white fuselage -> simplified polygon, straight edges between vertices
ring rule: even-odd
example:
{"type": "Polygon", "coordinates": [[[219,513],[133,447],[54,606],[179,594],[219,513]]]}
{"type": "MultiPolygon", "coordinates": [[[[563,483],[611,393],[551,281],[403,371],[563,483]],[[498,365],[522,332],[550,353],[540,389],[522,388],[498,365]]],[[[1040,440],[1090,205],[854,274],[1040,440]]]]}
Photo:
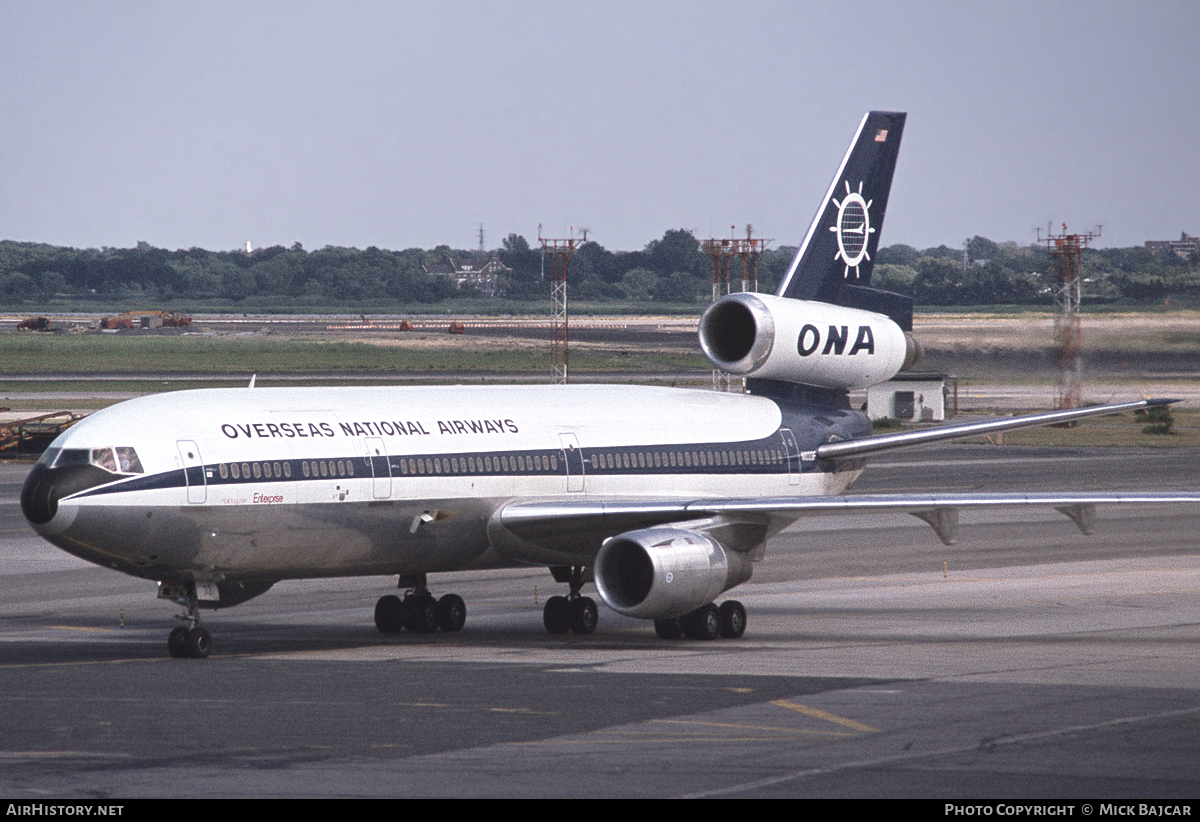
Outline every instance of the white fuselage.
{"type": "Polygon", "coordinates": [[[858,471],[832,473],[799,456],[816,445],[790,430],[778,403],[762,397],[646,387],[571,386],[499,387],[246,388],[187,391],[145,397],[99,411],[62,435],[46,453],[45,466],[86,458],[120,462],[132,451],[141,470],[112,476],[58,500],[52,519],[35,527],[48,539],[90,561],[158,580],[209,577],[260,579],[440,571],[555,560],[498,533],[495,515],[509,500],[697,499],[841,493],[858,471]]]}

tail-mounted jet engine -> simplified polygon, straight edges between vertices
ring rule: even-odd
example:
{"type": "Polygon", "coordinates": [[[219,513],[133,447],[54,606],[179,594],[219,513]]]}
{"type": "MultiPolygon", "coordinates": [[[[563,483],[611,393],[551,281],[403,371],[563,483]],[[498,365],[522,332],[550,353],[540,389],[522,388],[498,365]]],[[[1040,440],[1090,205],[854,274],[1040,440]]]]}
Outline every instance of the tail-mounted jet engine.
{"type": "Polygon", "coordinates": [[[606,540],[597,555],[594,567],[595,582],[600,595],[607,605],[622,615],[648,619],[667,619],[685,615],[711,602],[721,593],[749,579],[753,565],[747,555],[727,549],[710,536],[679,528],[662,527],[627,532],[606,540]]]}
{"type": "Polygon", "coordinates": [[[701,317],[699,328],[700,346],[715,367],[734,375],[784,381],[835,389],[858,389],[884,382],[920,360],[920,345],[893,321],[881,314],[819,302],[789,299],[771,295],[743,292],[724,297],[711,304],[701,317]]]}

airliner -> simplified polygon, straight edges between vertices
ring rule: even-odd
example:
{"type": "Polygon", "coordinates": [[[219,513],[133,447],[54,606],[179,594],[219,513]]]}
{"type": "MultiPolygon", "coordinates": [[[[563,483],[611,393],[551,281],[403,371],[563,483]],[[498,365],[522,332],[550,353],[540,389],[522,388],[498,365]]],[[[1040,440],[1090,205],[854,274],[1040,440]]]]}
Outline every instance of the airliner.
{"type": "Polygon", "coordinates": [[[948,545],[956,539],[959,509],[1036,505],[1055,507],[1088,532],[1098,503],[1196,502],[1196,494],[1044,494],[846,495],[870,454],[913,445],[1164,404],[1170,400],[1152,400],[875,435],[867,416],[849,405],[849,391],[884,382],[919,360],[910,298],[869,287],[906,114],[872,111],[864,117],[776,294],[734,293],[715,301],[701,316],[698,342],[715,367],[744,380],[744,393],[590,385],[439,387],[237,388],[171,392],[127,401],[92,414],[56,438],[32,470],[20,495],[23,514],[42,537],[79,558],[158,583],[158,596],[183,608],[167,643],[171,657],[206,658],[213,638],[200,623],[200,610],[237,606],[286,579],[377,575],[396,578],[398,587],[375,604],[374,624],[384,634],[461,630],[467,605],[456,593],[433,594],[429,576],[442,572],[542,565],[565,590],[544,604],[543,623],[550,633],[593,633],[599,608],[582,590],[592,582],[604,604],[621,615],[651,620],[662,639],[741,637],[749,621],[743,604],[720,596],[749,579],[769,537],[806,516],[906,512],[927,521],[948,545]]]}

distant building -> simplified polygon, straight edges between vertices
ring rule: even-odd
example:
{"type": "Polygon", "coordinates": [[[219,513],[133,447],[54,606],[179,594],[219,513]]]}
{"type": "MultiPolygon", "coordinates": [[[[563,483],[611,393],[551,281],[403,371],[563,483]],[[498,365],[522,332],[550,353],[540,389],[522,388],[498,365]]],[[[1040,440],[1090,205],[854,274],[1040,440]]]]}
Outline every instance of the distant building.
{"type": "Polygon", "coordinates": [[[870,387],[867,391],[867,413],[872,420],[888,418],[917,422],[945,421],[947,414],[947,404],[951,409],[951,415],[957,413],[957,379],[945,373],[907,371],[899,373],[887,382],[870,387]]]}
{"type": "Polygon", "coordinates": [[[1145,246],[1146,250],[1156,255],[1169,253],[1173,253],[1177,256],[1186,259],[1200,251],[1200,238],[1194,237],[1182,232],[1179,241],[1146,241],[1145,246]]]}
{"type": "Polygon", "coordinates": [[[424,266],[425,273],[432,275],[453,278],[457,287],[461,288],[465,282],[474,285],[483,295],[494,296],[497,290],[497,282],[500,275],[513,271],[494,256],[486,260],[472,259],[457,259],[448,255],[447,262],[424,266]]]}

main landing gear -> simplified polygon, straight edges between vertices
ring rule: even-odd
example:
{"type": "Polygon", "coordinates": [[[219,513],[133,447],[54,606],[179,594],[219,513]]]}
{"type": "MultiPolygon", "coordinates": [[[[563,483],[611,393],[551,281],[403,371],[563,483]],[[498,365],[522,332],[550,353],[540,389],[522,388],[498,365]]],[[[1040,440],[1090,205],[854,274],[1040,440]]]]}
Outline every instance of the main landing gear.
{"type": "Polygon", "coordinates": [[[176,591],[169,591],[160,587],[160,597],[171,599],[186,608],[186,614],[176,615],[176,618],[188,623],[187,627],[181,625],[171,631],[168,638],[168,651],[172,658],[191,658],[202,659],[209,656],[212,646],[212,638],[208,631],[199,625],[198,599],[194,585],[189,584],[176,591]]]}
{"type": "Polygon", "coordinates": [[[696,639],[711,640],[721,637],[734,639],[739,638],[744,634],[747,623],[746,610],[740,601],[730,600],[718,605],[710,603],[694,611],[677,618],[655,620],[655,629],[658,636],[663,639],[674,640],[685,636],[696,639]]]}
{"type": "Polygon", "coordinates": [[[544,624],[547,631],[552,634],[564,634],[571,632],[582,635],[592,634],[598,625],[598,610],[595,602],[591,598],[582,596],[580,592],[585,582],[585,568],[581,566],[568,567],[551,567],[551,571],[556,581],[569,583],[570,591],[568,596],[557,595],[549,598],[544,605],[544,624]]]}
{"type": "Polygon", "coordinates": [[[448,594],[436,599],[427,591],[426,574],[400,575],[398,587],[408,589],[403,599],[395,595],[387,595],[380,598],[375,607],[374,618],[377,629],[384,634],[394,634],[406,629],[413,633],[432,633],[439,629],[446,632],[456,632],[462,629],[466,618],[466,608],[463,599],[455,594],[448,594]]]}

